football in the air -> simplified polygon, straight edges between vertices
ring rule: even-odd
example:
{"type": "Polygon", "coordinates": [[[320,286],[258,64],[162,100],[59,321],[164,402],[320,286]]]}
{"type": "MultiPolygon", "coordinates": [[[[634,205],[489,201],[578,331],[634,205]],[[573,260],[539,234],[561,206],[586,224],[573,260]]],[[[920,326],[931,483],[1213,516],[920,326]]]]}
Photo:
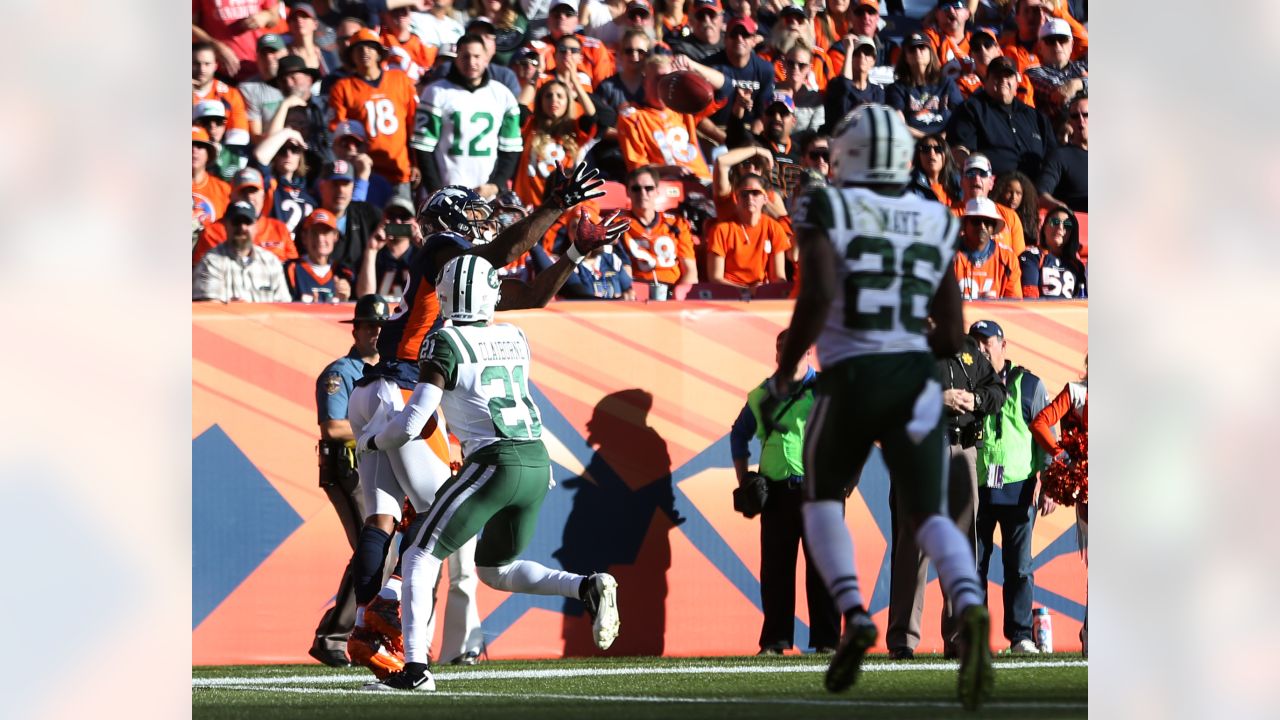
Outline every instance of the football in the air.
{"type": "Polygon", "coordinates": [[[702,112],[714,99],[715,90],[707,80],[694,71],[676,71],[663,76],[660,81],[659,86],[663,102],[672,109],[683,114],[696,114],[702,112]]]}

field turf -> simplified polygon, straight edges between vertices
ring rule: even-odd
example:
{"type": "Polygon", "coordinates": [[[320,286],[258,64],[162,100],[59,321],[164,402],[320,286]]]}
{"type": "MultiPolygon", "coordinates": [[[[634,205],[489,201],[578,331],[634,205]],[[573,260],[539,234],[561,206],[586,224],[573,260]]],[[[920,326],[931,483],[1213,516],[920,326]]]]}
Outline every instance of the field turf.
{"type": "Polygon", "coordinates": [[[193,667],[193,718],[266,718],[273,720],[377,717],[408,710],[414,716],[535,720],[585,717],[627,720],[634,718],[757,718],[775,720],[781,717],[844,718],[1034,717],[1038,719],[1087,717],[1088,667],[1079,655],[1058,654],[1048,658],[998,656],[994,698],[978,713],[965,713],[956,700],[956,665],[937,656],[919,656],[915,661],[893,662],[871,656],[856,686],[840,696],[827,693],[821,685],[827,659],[815,656],[703,658],[620,658],[579,660],[486,662],[472,668],[436,668],[436,693],[371,693],[360,689],[372,676],[364,669],[336,670],[316,665],[193,667]]]}

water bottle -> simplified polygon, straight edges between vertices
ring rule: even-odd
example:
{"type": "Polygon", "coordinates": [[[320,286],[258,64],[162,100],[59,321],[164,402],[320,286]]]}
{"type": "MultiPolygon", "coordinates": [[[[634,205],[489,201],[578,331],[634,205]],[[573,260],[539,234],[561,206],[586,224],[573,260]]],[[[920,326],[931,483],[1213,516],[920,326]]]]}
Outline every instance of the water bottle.
{"type": "Polygon", "coordinates": [[[1053,653],[1053,645],[1052,622],[1048,608],[1042,607],[1034,609],[1033,632],[1036,645],[1041,653],[1053,653]]]}

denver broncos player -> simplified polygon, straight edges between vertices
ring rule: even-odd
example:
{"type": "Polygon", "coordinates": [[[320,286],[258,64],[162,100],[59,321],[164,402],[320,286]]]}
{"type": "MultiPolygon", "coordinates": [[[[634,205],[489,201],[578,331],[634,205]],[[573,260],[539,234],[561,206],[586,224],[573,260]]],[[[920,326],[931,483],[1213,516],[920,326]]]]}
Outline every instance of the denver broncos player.
{"type": "MultiPolygon", "coordinates": [[[[541,206],[494,237],[490,207],[471,189],[450,186],[435,193],[420,210],[420,224],[434,232],[428,235],[413,261],[410,281],[397,314],[387,324],[379,341],[380,363],[367,369],[351,396],[349,415],[355,433],[383,422],[401,409],[418,380],[417,361],[428,333],[442,323],[435,282],[441,268],[452,259],[469,253],[483,258],[492,266],[501,267],[524,255],[565,211],[602,194],[598,171],[580,163],[571,175],[562,168],[551,174],[541,206]]],[[[353,562],[357,604],[357,628],[347,646],[353,662],[370,668],[381,678],[403,664],[383,646],[398,647],[397,583],[378,600],[383,564],[396,524],[401,520],[401,502],[407,495],[415,509],[425,509],[449,474],[449,450],[445,426],[437,413],[423,434],[426,442],[412,442],[386,453],[371,453],[359,468],[366,515],[353,562]]],[[[580,232],[573,249],[529,284],[511,278],[502,282],[499,310],[542,307],[554,296],[579,261],[596,248],[621,236],[630,224],[624,221],[605,227],[601,233],[580,232]]]]}

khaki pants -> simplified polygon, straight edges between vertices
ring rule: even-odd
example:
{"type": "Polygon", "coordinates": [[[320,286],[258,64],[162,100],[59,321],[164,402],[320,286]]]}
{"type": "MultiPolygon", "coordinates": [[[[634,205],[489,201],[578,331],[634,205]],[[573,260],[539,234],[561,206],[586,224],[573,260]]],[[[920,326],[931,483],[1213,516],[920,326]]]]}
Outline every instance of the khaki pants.
{"type": "MultiPolygon", "coordinates": [[[[902,505],[900,497],[891,489],[890,498],[893,532],[889,613],[886,643],[889,650],[909,649],[914,651],[920,641],[921,616],[927,575],[926,560],[916,543],[909,513],[902,505]]],[[[976,526],[978,505],[977,488],[976,448],[964,448],[958,444],[950,444],[949,456],[948,509],[951,517],[969,540],[976,564],[977,556],[976,526]]],[[[945,651],[952,651],[956,629],[950,602],[944,598],[941,626],[945,651]]]]}

